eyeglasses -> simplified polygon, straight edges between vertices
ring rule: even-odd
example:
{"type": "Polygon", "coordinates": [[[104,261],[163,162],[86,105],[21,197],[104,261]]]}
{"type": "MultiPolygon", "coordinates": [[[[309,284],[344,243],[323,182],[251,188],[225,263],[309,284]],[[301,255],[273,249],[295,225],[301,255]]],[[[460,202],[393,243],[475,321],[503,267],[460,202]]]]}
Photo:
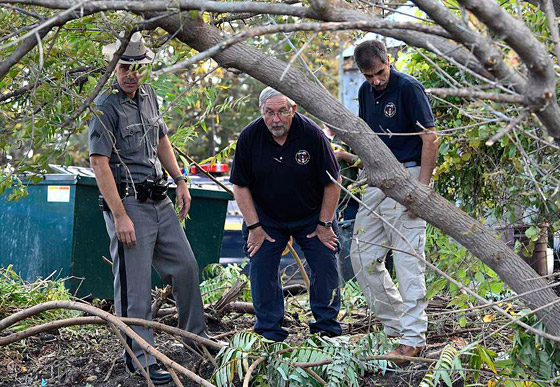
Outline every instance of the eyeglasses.
{"type": "Polygon", "coordinates": [[[292,111],[290,110],[281,110],[277,112],[274,112],[270,110],[266,111],[262,114],[267,118],[272,118],[276,115],[280,118],[285,118],[291,115],[292,111]]]}

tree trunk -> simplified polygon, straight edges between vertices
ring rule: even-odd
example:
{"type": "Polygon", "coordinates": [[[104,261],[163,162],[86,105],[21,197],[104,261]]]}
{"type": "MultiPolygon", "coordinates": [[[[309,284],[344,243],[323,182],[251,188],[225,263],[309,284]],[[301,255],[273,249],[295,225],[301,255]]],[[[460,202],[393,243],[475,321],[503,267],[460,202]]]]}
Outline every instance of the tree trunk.
{"type": "MultiPolygon", "coordinates": [[[[282,80],[280,78],[287,65],[283,62],[261,52],[246,44],[237,44],[212,57],[225,68],[236,68],[273,87],[293,99],[314,116],[333,126],[336,132],[361,158],[364,164],[370,184],[379,187],[385,193],[455,239],[495,271],[506,284],[517,293],[522,293],[541,289],[522,297],[528,307],[534,309],[545,305],[558,298],[551,289],[542,289],[547,283],[542,279],[535,279],[535,272],[501,240],[497,239],[494,232],[472,218],[426,186],[413,179],[410,175],[394,157],[378,136],[374,134],[366,123],[351,113],[325,90],[322,86],[310,80],[298,69],[291,67],[282,80]]],[[[198,20],[191,19],[184,13],[180,18],[176,16],[168,17],[157,21],[158,25],[170,33],[177,33],[177,38],[198,51],[206,50],[224,39],[223,32],[198,20]]],[[[537,312],[548,332],[554,335],[560,335],[560,302],[537,312]]],[[[156,13],[151,13],[146,17],[154,17],[156,13]]]]}

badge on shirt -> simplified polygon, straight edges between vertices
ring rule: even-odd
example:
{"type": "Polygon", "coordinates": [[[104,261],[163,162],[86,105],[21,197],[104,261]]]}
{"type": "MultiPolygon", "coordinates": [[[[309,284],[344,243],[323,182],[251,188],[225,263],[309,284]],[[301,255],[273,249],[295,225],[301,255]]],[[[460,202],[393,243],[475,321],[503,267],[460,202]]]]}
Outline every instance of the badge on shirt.
{"type": "Polygon", "coordinates": [[[384,108],[384,113],[386,117],[390,118],[394,116],[396,112],[396,107],[394,103],[390,102],[386,104],[384,108]]]}
{"type": "Polygon", "coordinates": [[[309,162],[310,158],[310,155],[308,151],[304,150],[300,150],[296,153],[295,158],[297,163],[301,165],[305,165],[309,162]]]}

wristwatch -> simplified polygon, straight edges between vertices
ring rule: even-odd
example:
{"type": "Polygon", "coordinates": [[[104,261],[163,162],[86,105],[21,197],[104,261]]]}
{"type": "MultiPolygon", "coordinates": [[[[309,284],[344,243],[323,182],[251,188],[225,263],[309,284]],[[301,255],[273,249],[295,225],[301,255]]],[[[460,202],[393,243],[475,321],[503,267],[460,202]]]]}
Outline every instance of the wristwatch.
{"type": "Polygon", "coordinates": [[[328,221],[324,222],[320,220],[318,220],[318,224],[326,228],[332,228],[333,222],[334,221],[328,221]]]}
{"type": "Polygon", "coordinates": [[[178,177],[173,178],[174,183],[176,184],[180,181],[185,181],[186,183],[187,179],[187,176],[180,174],[182,175],[176,176],[178,177]]]}

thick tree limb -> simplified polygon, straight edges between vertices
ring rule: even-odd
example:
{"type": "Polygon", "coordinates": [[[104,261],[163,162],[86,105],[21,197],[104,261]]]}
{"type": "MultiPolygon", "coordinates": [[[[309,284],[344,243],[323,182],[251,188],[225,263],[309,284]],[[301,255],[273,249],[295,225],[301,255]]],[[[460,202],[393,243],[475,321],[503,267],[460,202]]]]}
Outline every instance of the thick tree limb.
{"type": "MultiPolygon", "coordinates": [[[[161,1],[142,2],[129,0],[117,1],[90,1],[82,5],[81,10],[91,13],[110,10],[127,10],[139,13],[172,10],[198,10],[203,11],[243,13],[247,12],[265,14],[289,15],[335,22],[354,22],[361,21],[368,22],[379,21],[380,19],[352,10],[320,7],[319,11],[301,6],[293,6],[285,4],[257,2],[231,2],[227,3],[201,0],[179,0],[175,2],[161,1]]],[[[393,29],[374,29],[376,33],[402,40],[407,44],[430,50],[427,44],[431,44],[461,63],[466,63],[468,67],[487,78],[492,77],[474,58],[468,51],[446,39],[434,37],[429,34],[393,29]]],[[[76,4],[69,0],[0,0],[0,4],[12,3],[34,5],[57,9],[66,9],[76,4]]]]}
{"type": "MultiPolygon", "coordinates": [[[[291,68],[280,82],[280,77],[285,69],[286,64],[245,44],[237,44],[213,56],[215,60],[224,67],[234,67],[275,88],[294,99],[310,113],[334,127],[338,135],[361,156],[365,166],[369,183],[382,189],[387,196],[393,198],[454,238],[495,271],[515,292],[522,293],[536,290],[522,298],[528,307],[535,309],[557,298],[551,289],[542,289],[547,285],[544,280],[525,281],[535,278],[535,272],[502,241],[496,238],[495,234],[444,199],[426,186],[411,178],[407,171],[395,160],[392,154],[377,136],[373,134],[368,125],[350,112],[319,86],[305,77],[298,69],[291,68]]],[[[225,39],[221,31],[198,20],[191,19],[185,14],[182,19],[172,17],[160,20],[160,26],[171,33],[178,31],[177,38],[201,52],[225,39]]],[[[538,314],[551,335],[560,335],[560,320],[555,316],[560,315],[560,305],[555,304],[538,314]]]]}
{"type": "Polygon", "coordinates": [[[478,33],[472,30],[460,19],[452,13],[440,2],[436,0],[416,0],[413,2],[433,20],[451,34],[456,42],[464,45],[469,49],[482,65],[498,79],[507,84],[512,84],[517,86],[517,90],[523,90],[525,86],[525,79],[504,63],[502,52],[492,46],[491,42],[478,33]]]}
{"type": "Polygon", "coordinates": [[[494,1],[474,0],[460,0],[459,2],[502,39],[517,53],[526,65],[529,71],[525,94],[532,103],[543,108],[536,114],[551,136],[560,142],[560,108],[557,101],[555,89],[556,85],[554,68],[550,56],[543,46],[535,37],[532,32],[524,23],[510,15],[494,1]]]}
{"type": "MultiPolygon", "coordinates": [[[[484,304],[482,305],[489,305],[488,301],[477,293],[457,280],[417,253],[415,252],[411,254],[417,259],[424,263],[428,267],[462,291],[470,295],[484,304]]],[[[409,251],[414,251],[414,247],[409,240],[382,216],[375,212],[374,207],[368,205],[358,198],[345,187],[338,183],[333,177],[329,175],[330,179],[337,184],[353,199],[359,202],[368,212],[368,216],[373,216],[383,222],[385,227],[389,228],[399,236],[408,246],[409,251]]],[[[518,324],[525,329],[532,333],[560,343],[560,336],[554,336],[533,327],[520,321],[521,318],[516,318],[495,303],[490,306],[509,320],[518,324]]],[[[532,311],[534,313],[540,310],[545,309],[554,304],[560,302],[560,298],[556,298],[550,303],[542,305],[532,311]]],[[[361,242],[367,243],[365,240],[361,242]]]]}

